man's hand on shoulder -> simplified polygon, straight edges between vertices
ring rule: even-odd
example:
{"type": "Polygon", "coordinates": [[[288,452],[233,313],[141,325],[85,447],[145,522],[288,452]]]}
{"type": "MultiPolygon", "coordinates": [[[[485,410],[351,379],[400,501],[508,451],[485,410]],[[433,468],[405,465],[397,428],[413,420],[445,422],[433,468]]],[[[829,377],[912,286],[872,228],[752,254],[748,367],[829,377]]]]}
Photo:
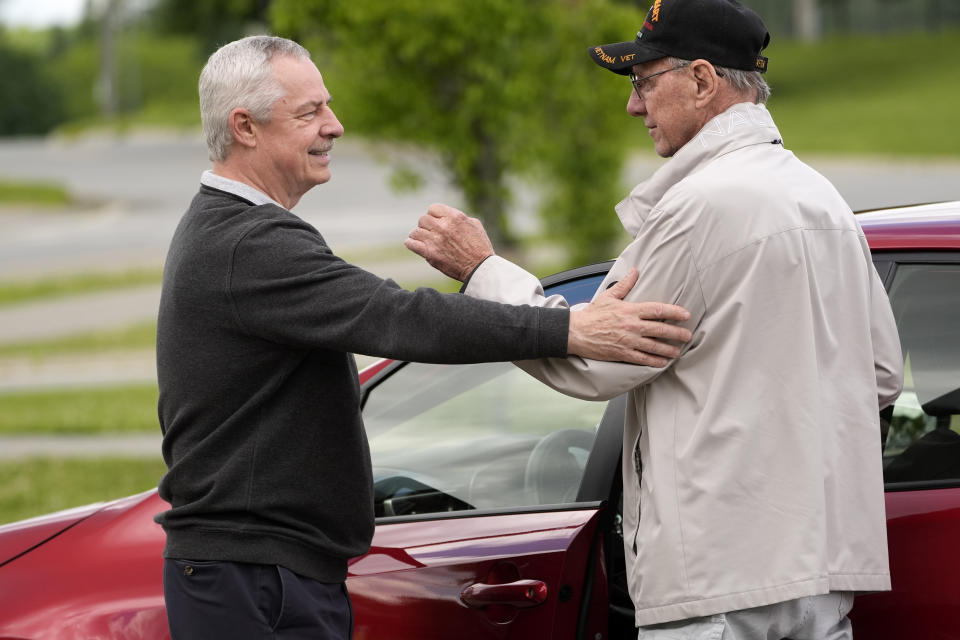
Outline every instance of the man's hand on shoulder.
{"type": "Polygon", "coordinates": [[[679,344],[688,342],[692,336],[689,330],[669,323],[687,321],[691,314],[680,306],[656,302],[628,303],[622,300],[636,284],[638,276],[636,269],[631,269],[629,273],[617,283],[599,296],[587,307],[571,312],[568,345],[568,353],[598,360],[620,361],[644,366],[663,367],[680,354],[679,344]]]}
{"type": "Polygon", "coordinates": [[[411,231],[404,244],[410,250],[424,258],[431,266],[448,276],[461,282],[465,281],[481,262],[494,253],[492,245],[480,221],[469,217],[457,209],[441,204],[433,204],[419,220],[418,227],[411,231]]]}

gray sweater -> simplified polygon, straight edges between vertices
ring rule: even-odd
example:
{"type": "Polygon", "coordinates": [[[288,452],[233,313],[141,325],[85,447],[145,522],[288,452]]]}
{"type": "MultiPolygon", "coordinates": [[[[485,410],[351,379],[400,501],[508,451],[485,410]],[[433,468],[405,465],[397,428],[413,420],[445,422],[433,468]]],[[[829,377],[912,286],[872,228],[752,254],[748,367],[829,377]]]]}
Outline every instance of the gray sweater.
{"type": "Polygon", "coordinates": [[[568,311],[504,305],[423,289],[411,292],[336,258],[316,229],[277,204],[255,205],[239,196],[203,185],[175,231],[165,265],[157,331],[159,414],[167,472],[159,484],[160,495],[173,506],[156,517],[167,533],[164,557],[276,564],[325,583],[345,580],[347,559],[367,552],[374,528],[371,463],[360,410],[360,393],[353,353],[429,362],[458,363],[566,356],[568,311]]]}

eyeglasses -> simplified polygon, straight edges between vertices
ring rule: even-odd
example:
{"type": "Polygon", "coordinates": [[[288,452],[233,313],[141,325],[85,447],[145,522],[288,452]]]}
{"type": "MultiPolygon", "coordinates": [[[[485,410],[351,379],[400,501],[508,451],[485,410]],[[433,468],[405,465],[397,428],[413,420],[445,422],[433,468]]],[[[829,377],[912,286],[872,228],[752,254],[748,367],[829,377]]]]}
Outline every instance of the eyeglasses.
{"type": "MultiPolygon", "coordinates": [[[[639,98],[642,100],[644,99],[644,90],[649,91],[649,84],[647,81],[657,76],[687,67],[691,63],[682,63],[673,67],[639,78],[634,74],[629,74],[629,78],[639,98]]],[[[716,71],[718,77],[724,77],[723,73],[716,71]]]]}

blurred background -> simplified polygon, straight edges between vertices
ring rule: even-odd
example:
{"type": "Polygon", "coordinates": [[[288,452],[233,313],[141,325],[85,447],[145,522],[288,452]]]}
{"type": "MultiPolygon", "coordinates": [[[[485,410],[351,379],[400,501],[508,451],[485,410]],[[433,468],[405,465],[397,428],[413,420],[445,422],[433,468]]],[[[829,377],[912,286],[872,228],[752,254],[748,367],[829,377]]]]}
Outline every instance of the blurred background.
{"type": "MultiPolygon", "coordinates": [[[[245,35],[267,32],[297,39],[312,51],[347,132],[332,152],[333,179],[305,196],[295,211],[316,226],[339,255],[406,287],[457,288],[403,249],[402,240],[431,202],[447,202],[482,218],[500,250],[540,275],[612,257],[628,242],[612,206],[663,162],[653,154],[646,131],[623,111],[631,88],[627,79],[599,70],[586,55],[592,45],[633,39],[649,2],[609,0],[0,0],[0,515],[0,524],[62,508],[113,498],[154,487],[164,468],[160,458],[153,345],[162,266],[169,238],[209,162],[200,134],[196,92],[198,73],[215,47],[245,35]]],[[[768,80],[774,93],[768,104],[789,147],[833,181],[855,210],[960,198],[960,3],[956,0],[745,0],[764,18],[772,34],[768,80]]]]}

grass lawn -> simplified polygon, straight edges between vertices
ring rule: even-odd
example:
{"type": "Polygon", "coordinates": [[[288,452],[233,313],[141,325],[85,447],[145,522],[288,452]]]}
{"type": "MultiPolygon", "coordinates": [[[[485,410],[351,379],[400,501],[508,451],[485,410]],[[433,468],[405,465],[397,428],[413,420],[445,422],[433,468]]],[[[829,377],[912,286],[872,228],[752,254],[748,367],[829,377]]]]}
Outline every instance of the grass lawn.
{"type": "Polygon", "coordinates": [[[158,390],[155,384],[139,384],[119,387],[93,388],[23,392],[0,394],[0,435],[23,434],[93,434],[105,432],[156,432],[159,428],[157,413],[158,390]]]}
{"type": "Polygon", "coordinates": [[[765,75],[774,92],[768,104],[778,124],[787,148],[804,152],[882,155],[960,157],[960,129],[956,125],[960,91],[960,30],[951,30],[893,35],[831,37],[815,44],[775,39],[767,52],[770,58],[770,71],[765,75]],[[923,52],[920,62],[903,53],[908,51],[923,52]]]}
{"type": "Polygon", "coordinates": [[[41,458],[13,461],[0,461],[0,524],[7,523],[55,511],[118,498],[144,491],[155,486],[166,469],[158,454],[157,460],[118,458],[88,459],[55,459],[41,458]]]}
{"type": "Polygon", "coordinates": [[[54,183],[38,181],[14,181],[0,178],[0,206],[9,205],[20,205],[25,204],[47,206],[59,206],[67,204],[70,200],[69,194],[63,186],[54,183]]]}

